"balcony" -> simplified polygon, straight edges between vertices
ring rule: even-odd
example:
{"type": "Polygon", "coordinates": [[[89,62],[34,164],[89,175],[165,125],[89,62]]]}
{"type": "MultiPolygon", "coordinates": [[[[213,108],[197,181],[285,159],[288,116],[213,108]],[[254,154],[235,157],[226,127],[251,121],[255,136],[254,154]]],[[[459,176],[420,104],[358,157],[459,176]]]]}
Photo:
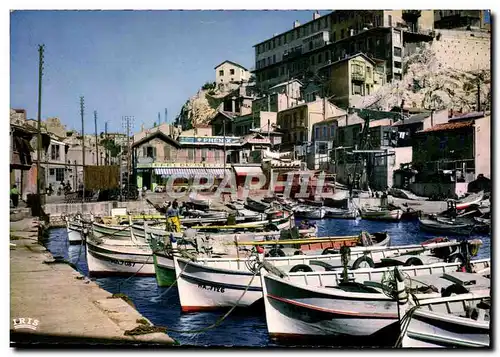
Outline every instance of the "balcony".
{"type": "Polygon", "coordinates": [[[421,10],[402,10],[402,18],[406,21],[414,21],[418,19],[421,15],[421,10]]]}
{"type": "Polygon", "coordinates": [[[364,73],[358,72],[354,72],[350,74],[352,75],[351,76],[352,80],[357,81],[365,82],[365,77],[364,73]]]}

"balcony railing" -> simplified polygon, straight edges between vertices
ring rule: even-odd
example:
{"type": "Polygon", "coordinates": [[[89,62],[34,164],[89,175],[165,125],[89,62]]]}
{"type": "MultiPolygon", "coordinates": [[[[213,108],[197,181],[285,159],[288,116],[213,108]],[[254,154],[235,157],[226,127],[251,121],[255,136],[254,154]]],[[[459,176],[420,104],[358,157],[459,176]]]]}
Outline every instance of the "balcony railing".
{"type": "Polygon", "coordinates": [[[365,75],[362,73],[358,72],[354,72],[350,74],[352,75],[351,76],[352,80],[359,81],[365,81],[365,75]]]}

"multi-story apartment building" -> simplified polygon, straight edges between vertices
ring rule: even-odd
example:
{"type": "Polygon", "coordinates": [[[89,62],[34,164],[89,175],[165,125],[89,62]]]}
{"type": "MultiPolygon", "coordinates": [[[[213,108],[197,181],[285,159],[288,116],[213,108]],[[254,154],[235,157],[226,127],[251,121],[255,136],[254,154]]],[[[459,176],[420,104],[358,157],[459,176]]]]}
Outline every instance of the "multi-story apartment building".
{"type": "Polygon", "coordinates": [[[288,151],[293,148],[298,146],[302,147],[312,141],[312,129],[314,124],[328,118],[346,114],[346,112],[324,99],[321,99],[316,101],[302,104],[283,111],[278,112],[277,123],[283,134],[281,147],[282,151],[288,151]]]}
{"type": "Polygon", "coordinates": [[[434,25],[436,29],[460,29],[458,28],[473,30],[485,29],[485,10],[434,10],[434,25]]]}
{"type": "Polygon", "coordinates": [[[356,107],[359,101],[366,95],[372,94],[385,84],[386,77],[384,63],[377,63],[365,55],[360,53],[353,56],[347,57],[338,61],[334,62],[319,69],[319,73],[324,75],[329,80],[325,84],[325,95],[329,97],[333,96],[332,101],[341,108],[356,107]]]}
{"type": "Polygon", "coordinates": [[[264,89],[271,87],[276,84],[293,77],[308,77],[309,73],[316,72],[318,68],[347,56],[360,52],[366,53],[370,57],[386,61],[386,70],[387,80],[394,78],[400,78],[404,41],[429,41],[433,37],[424,35],[429,33],[433,30],[434,14],[432,10],[425,11],[401,10],[342,10],[332,12],[323,16],[316,12],[311,22],[301,25],[296,21],[292,29],[271,38],[255,45],[255,72],[257,83],[264,89]]]}

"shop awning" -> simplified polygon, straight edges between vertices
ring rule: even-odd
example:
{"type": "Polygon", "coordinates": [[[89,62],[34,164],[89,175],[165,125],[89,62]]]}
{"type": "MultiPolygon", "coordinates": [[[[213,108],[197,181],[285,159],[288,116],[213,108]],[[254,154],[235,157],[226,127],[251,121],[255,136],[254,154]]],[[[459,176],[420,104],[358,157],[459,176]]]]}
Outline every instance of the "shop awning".
{"type": "Polygon", "coordinates": [[[236,175],[241,176],[243,176],[251,174],[255,174],[255,175],[264,173],[263,172],[262,169],[260,166],[235,166],[234,169],[236,173],[236,175]]]}
{"type": "MultiPolygon", "coordinates": [[[[166,177],[166,176],[177,175],[181,175],[187,178],[193,177],[197,175],[210,176],[217,178],[222,178],[224,175],[224,168],[206,168],[202,167],[198,168],[182,168],[155,168],[155,174],[166,177]]],[[[226,172],[230,172],[226,168],[226,172]]]]}

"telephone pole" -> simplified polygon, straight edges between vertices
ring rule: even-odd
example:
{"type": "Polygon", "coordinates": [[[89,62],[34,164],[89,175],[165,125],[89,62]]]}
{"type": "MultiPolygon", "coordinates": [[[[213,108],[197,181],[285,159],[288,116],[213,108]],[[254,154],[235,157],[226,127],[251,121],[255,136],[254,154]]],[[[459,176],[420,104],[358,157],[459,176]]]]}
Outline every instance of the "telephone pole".
{"type": "Polygon", "coordinates": [[[165,108],[164,118],[165,122],[166,124],[167,122],[167,117],[168,111],[167,113],[167,108],[165,108]]]}
{"type": "Polygon", "coordinates": [[[98,166],[99,164],[99,154],[98,143],[97,126],[97,111],[94,110],[94,118],[95,130],[95,134],[96,152],[96,160],[98,166]]]}
{"type": "Polygon", "coordinates": [[[37,141],[37,194],[38,200],[40,200],[41,180],[40,169],[41,153],[42,149],[41,134],[41,111],[42,89],[43,63],[44,55],[44,51],[45,45],[38,45],[39,59],[39,65],[38,88],[38,107],[37,122],[38,124],[37,141]]]}
{"type": "MultiPolygon", "coordinates": [[[[108,155],[108,151],[107,146],[104,147],[105,153],[105,165],[109,165],[108,155]]],[[[108,145],[108,134],[107,130],[108,126],[108,121],[106,121],[105,124],[105,133],[106,145],[108,145]]]]}
{"type": "MultiPolygon", "coordinates": [[[[126,170],[127,178],[126,183],[127,181],[127,198],[129,197],[128,193],[130,189],[130,173],[131,163],[130,140],[130,133],[131,123],[134,119],[134,117],[129,116],[125,116],[123,117],[122,118],[122,125],[127,136],[127,166],[126,170]]],[[[120,187],[122,187],[123,183],[122,174],[120,174],[120,187]]],[[[121,159],[120,166],[121,168],[122,166],[122,161],[121,159]]]]}
{"type": "MultiPolygon", "coordinates": [[[[82,95],[80,98],[80,113],[81,117],[82,133],[82,180],[83,187],[82,194],[82,205],[84,204],[85,200],[85,139],[84,134],[85,136],[84,125],[84,98],[82,95]]],[[[82,214],[83,212],[83,206],[82,208],[82,214]]]]}

